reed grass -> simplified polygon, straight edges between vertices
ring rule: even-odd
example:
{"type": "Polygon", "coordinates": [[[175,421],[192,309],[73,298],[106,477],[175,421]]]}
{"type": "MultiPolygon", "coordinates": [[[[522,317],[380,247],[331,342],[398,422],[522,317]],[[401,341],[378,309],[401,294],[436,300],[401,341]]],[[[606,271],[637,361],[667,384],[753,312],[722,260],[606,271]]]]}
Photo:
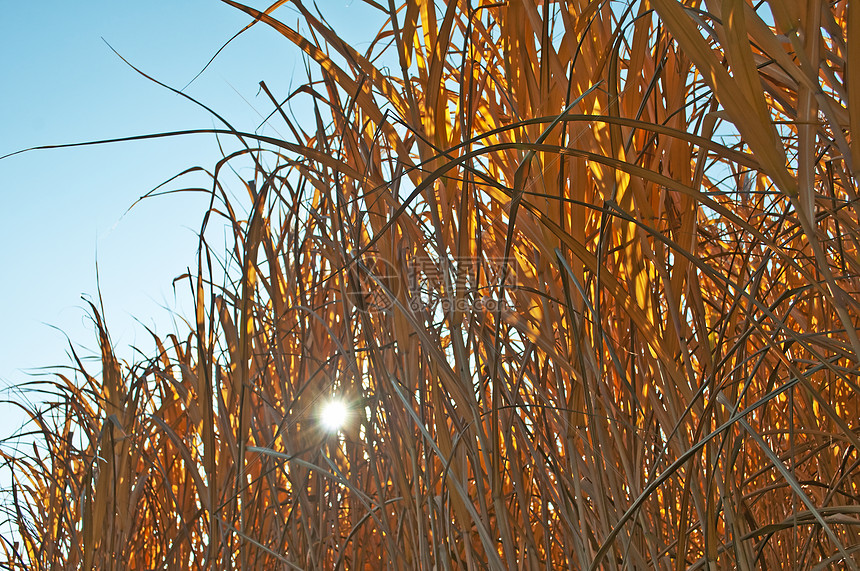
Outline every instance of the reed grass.
{"type": "Polygon", "coordinates": [[[100,312],[93,306],[102,364],[92,372],[76,357],[74,371],[39,385],[47,399],[32,412],[33,450],[4,454],[15,481],[6,511],[16,530],[3,541],[7,569],[168,569],[856,569],[860,563],[860,444],[857,166],[860,162],[860,75],[860,13],[846,1],[643,0],[627,4],[589,0],[367,3],[391,17],[366,53],[359,53],[302,2],[290,2],[302,25],[275,4],[265,11],[224,0],[304,51],[309,77],[290,97],[303,97],[312,113],[298,122],[263,83],[283,140],[222,128],[239,146],[212,169],[212,206],[205,214],[196,271],[182,278],[194,295],[196,312],[179,335],[154,336],[157,352],[135,363],[118,362],[100,312]],[[346,401],[350,419],[339,433],[326,432],[315,415],[332,395],[346,401]],[[232,165],[253,164],[255,174],[239,198],[226,191],[232,165]],[[215,248],[206,231],[223,220],[233,234],[226,248],[215,248]]]}

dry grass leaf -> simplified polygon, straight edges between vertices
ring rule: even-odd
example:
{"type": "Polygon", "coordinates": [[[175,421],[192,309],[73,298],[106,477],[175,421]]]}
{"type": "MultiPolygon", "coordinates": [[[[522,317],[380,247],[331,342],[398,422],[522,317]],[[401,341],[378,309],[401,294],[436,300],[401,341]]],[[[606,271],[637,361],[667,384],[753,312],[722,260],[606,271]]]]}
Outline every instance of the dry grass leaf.
{"type": "MultiPolygon", "coordinates": [[[[856,194],[858,90],[853,72],[859,16],[847,3],[647,0],[626,5],[597,1],[367,2],[390,17],[365,54],[346,43],[319,14],[294,1],[301,23],[280,2],[262,10],[225,0],[307,54],[308,81],[286,97],[308,101],[307,122],[296,125],[263,84],[288,138],[264,137],[227,128],[202,131],[236,143],[212,171],[212,204],[204,216],[196,270],[185,276],[196,312],[175,337],[155,338],[156,352],[131,364],[117,360],[100,310],[91,307],[100,349],[98,374],[73,353],[73,373],[20,388],[40,397],[30,413],[30,446],[1,451],[12,476],[3,541],[6,568],[377,569],[725,569],[858,567],[860,500],[858,326],[860,263],[856,194]],[[331,400],[343,403],[345,424],[337,431],[321,423],[320,412],[331,400]],[[231,235],[225,249],[213,248],[219,220],[231,235]],[[254,180],[232,180],[230,172],[251,172],[254,180]]],[[[201,134],[184,130],[122,140],[201,134]]]]}

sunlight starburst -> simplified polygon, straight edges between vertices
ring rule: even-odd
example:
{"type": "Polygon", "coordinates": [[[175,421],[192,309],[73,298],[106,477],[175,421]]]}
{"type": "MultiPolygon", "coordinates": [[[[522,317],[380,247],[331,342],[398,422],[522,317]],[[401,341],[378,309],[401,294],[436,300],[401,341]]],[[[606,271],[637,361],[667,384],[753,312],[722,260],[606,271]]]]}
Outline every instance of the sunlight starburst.
{"type": "Polygon", "coordinates": [[[344,402],[338,399],[331,399],[323,405],[320,411],[320,423],[324,429],[330,432],[337,432],[343,427],[347,419],[348,414],[348,410],[344,402]]]}

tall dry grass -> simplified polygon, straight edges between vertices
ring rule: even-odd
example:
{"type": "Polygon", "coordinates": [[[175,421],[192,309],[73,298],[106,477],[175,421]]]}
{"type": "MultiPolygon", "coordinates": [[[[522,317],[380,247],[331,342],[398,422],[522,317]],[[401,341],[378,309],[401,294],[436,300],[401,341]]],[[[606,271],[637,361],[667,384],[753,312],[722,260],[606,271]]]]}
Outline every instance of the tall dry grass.
{"type": "Polygon", "coordinates": [[[277,4],[265,12],[224,0],[304,50],[309,80],[292,94],[312,103],[312,114],[297,123],[264,84],[285,141],[225,129],[241,146],[212,169],[212,208],[206,213],[196,273],[184,277],[195,295],[196,315],[180,336],[155,337],[158,353],[136,363],[118,363],[99,312],[93,307],[102,354],[100,371],[82,365],[41,386],[50,396],[32,416],[33,451],[6,455],[16,482],[6,512],[18,527],[4,542],[7,568],[190,569],[857,569],[860,559],[860,445],[857,174],[860,103],[860,12],[846,1],[649,0],[627,4],[584,0],[370,4],[392,17],[367,53],[359,53],[300,1],[289,4],[301,14],[303,35],[277,4]],[[339,435],[322,430],[315,414],[332,394],[349,402],[352,417],[339,435]],[[231,198],[224,186],[236,163],[255,165],[245,198],[231,198]],[[206,231],[221,220],[233,231],[227,250],[210,246],[206,231]],[[383,51],[394,65],[375,64],[383,51]]]}

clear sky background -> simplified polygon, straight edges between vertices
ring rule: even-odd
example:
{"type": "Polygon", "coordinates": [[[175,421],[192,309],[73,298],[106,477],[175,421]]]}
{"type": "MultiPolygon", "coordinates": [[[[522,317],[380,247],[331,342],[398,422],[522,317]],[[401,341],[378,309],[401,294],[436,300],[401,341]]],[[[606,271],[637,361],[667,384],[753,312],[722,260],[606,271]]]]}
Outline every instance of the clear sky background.
{"type": "MultiPolygon", "coordinates": [[[[0,160],[0,389],[30,380],[38,368],[69,364],[67,335],[82,355],[92,355],[98,348],[82,294],[97,300],[96,265],[111,336],[120,356],[131,356],[128,346],[150,347],[149,338],[139,321],[163,335],[173,330],[173,313],[187,314],[187,281],[175,295],[171,281],[195,263],[196,234],[209,198],[201,194],[176,194],[147,200],[126,211],[140,196],[191,165],[212,168],[221,155],[212,134],[70,149],[35,151],[0,160]]],[[[215,119],[192,103],[143,78],[121,61],[101,38],[141,70],[174,87],[183,88],[230,37],[251,21],[248,16],[216,0],[109,2],[104,0],[20,2],[0,0],[0,155],[35,146],[216,126],[215,119]]],[[[239,130],[254,131],[273,107],[257,85],[262,79],[280,99],[303,80],[304,68],[298,49],[266,25],[258,24],[228,46],[186,92],[215,109],[239,130]]],[[[384,19],[359,0],[319,0],[319,7],[336,30],[362,52],[384,19]]],[[[0,438],[11,434],[24,418],[9,404],[0,404],[0,438]]],[[[296,10],[287,4],[273,15],[295,26],[296,10]]],[[[259,131],[276,137],[280,123],[259,131]]],[[[188,178],[184,185],[203,184],[205,180],[188,178]]],[[[261,10],[266,3],[248,2],[261,10]]],[[[4,398],[21,398],[7,391],[4,398]]]]}

